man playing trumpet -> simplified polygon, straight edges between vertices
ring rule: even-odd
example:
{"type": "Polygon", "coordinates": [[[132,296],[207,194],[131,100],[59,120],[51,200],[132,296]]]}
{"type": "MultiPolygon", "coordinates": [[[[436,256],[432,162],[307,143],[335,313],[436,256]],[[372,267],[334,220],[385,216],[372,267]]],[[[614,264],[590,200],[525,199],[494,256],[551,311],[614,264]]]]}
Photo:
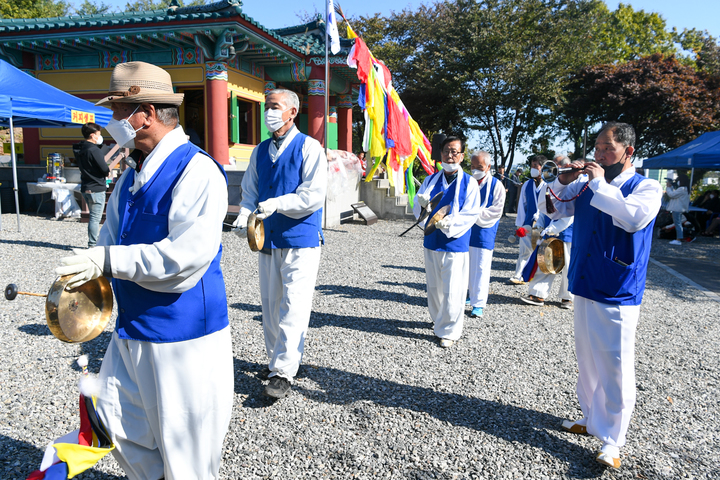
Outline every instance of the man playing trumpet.
{"type": "MultiPolygon", "coordinates": [[[[573,171],[563,173],[549,187],[563,202],[554,201],[555,211],[549,214],[551,218],[576,215],[569,275],[570,290],[575,294],[574,325],[578,372],[577,393],[583,417],[576,421],[566,420],[561,424],[563,429],[572,433],[593,435],[603,442],[596,456],[597,462],[616,468],[620,466],[619,448],[624,445],[635,401],[634,342],[640,307],[644,291],[654,220],[660,208],[662,190],[660,184],[636,173],[631,161],[634,152],[635,132],[629,124],[610,122],[602,126],[595,144],[595,163],[572,162],[573,171]],[[582,168],[588,177],[579,179],[582,168]]],[[[545,195],[540,195],[540,211],[548,212],[545,195]]]]}

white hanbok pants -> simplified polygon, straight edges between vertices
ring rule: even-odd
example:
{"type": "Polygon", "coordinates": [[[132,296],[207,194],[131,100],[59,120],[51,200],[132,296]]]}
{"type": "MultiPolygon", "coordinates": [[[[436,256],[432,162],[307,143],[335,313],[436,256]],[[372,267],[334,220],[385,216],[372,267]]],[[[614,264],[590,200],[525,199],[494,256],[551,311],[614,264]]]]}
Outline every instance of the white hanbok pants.
{"type": "Polygon", "coordinates": [[[527,263],[529,258],[533,251],[531,243],[531,233],[529,230],[525,237],[518,237],[519,252],[518,257],[516,264],[516,269],[513,278],[522,279],[522,273],[524,268],[527,263]]]}
{"type": "Polygon", "coordinates": [[[465,297],[468,288],[469,272],[469,252],[451,252],[435,251],[425,248],[424,252],[429,313],[434,323],[434,332],[437,337],[452,340],[457,340],[461,337],[464,317],[465,297]]]}
{"type": "Polygon", "coordinates": [[[470,303],[472,307],[481,307],[485,309],[489,293],[489,287],[493,250],[469,246],[469,283],[470,303]]]}
{"type": "Polygon", "coordinates": [[[321,247],[291,249],[272,249],[270,254],[259,253],[259,274],[262,310],[263,327],[266,349],[269,361],[270,376],[279,376],[291,381],[296,374],[303,356],[305,336],[307,332],[321,253],[321,247]]]}
{"type": "Polygon", "coordinates": [[[129,479],[156,480],[161,479],[218,479],[224,440],[231,418],[234,393],[233,360],[230,326],[222,330],[200,338],[180,342],[154,343],[122,339],[114,332],[104,357],[99,376],[100,388],[97,400],[97,410],[115,445],[113,454],[129,479]]]}
{"type": "MultiPolygon", "coordinates": [[[[538,268],[535,275],[529,284],[529,294],[544,299],[548,298],[553,283],[558,274],[545,274],[538,268]]],[[[562,300],[573,300],[574,296],[568,289],[568,274],[570,259],[570,251],[572,244],[571,242],[563,242],[564,246],[563,253],[565,265],[563,269],[559,275],[561,279],[558,296],[562,300]]]]}
{"type": "Polygon", "coordinates": [[[577,387],[578,399],[586,421],[588,433],[611,445],[622,447],[626,441],[626,435],[636,399],[634,356],[635,334],[639,316],[639,306],[620,306],[601,303],[577,295],[575,302],[574,320],[576,352],[579,373],[577,387]]]}

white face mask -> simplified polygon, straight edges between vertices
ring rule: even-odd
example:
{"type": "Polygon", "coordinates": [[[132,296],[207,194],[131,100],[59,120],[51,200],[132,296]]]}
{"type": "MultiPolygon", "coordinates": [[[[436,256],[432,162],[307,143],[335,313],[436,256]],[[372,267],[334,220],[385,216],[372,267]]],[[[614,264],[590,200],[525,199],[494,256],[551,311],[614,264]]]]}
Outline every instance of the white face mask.
{"type": "Polygon", "coordinates": [[[471,172],[474,179],[475,178],[476,180],[480,180],[484,178],[486,174],[486,171],[482,170],[473,169],[471,172]]]}
{"type": "Polygon", "coordinates": [[[532,178],[536,178],[540,176],[540,171],[536,168],[531,168],[531,176],[532,178]]]}
{"type": "Polygon", "coordinates": [[[460,165],[459,163],[449,164],[451,163],[442,162],[442,169],[448,172],[455,172],[459,170],[460,169],[460,165]]]}
{"type": "Polygon", "coordinates": [[[289,109],[284,110],[280,110],[268,109],[265,113],[264,121],[267,128],[272,134],[284,126],[288,122],[282,120],[282,114],[289,109]]]}
{"type": "Polygon", "coordinates": [[[134,140],[136,136],[136,132],[145,127],[140,126],[136,131],[129,122],[128,119],[136,113],[140,106],[139,104],[134,111],[125,119],[119,121],[112,118],[105,128],[120,147],[123,148],[135,149],[134,140]]]}
{"type": "Polygon", "coordinates": [[[101,134],[100,136],[97,137],[96,145],[102,145],[104,141],[104,139],[101,134]]]}

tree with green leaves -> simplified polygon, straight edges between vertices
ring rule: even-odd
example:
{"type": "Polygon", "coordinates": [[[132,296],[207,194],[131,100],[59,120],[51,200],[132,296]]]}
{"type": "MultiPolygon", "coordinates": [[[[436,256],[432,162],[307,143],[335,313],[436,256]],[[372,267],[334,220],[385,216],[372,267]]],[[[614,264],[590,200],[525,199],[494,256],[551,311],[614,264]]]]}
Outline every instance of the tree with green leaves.
{"type": "MultiPolygon", "coordinates": [[[[160,0],[156,1],[152,0],[135,0],[132,2],[126,2],[125,11],[144,11],[163,10],[168,8],[173,0],[160,0]]],[[[212,0],[192,0],[188,2],[184,2],[183,0],[176,0],[180,7],[195,6],[204,5],[212,2],[212,0]]]]}
{"type": "Polygon", "coordinates": [[[676,54],[676,35],[667,30],[666,21],[657,13],[641,10],[635,11],[631,5],[620,3],[617,10],[611,12],[605,7],[600,7],[597,12],[603,25],[596,40],[596,47],[604,63],[623,62],[634,60],[657,53],[668,55],[676,54]]]}
{"type": "Polygon", "coordinates": [[[99,4],[93,3],[89,0],[83,0],[83,2],[80,6],[75,9],[75,14],[80,15],[92,15],[108,13],[111,11],[112,6],[102,2],[99,4]]]}
{"type": "Polygon", "coordinates": [[[15,18],[26,18],[24,19],[55,17],[67,15],[71,6],[66,2],[61,0],[3,0],[0,3],[0,18],[12,19],[15,18]]]}

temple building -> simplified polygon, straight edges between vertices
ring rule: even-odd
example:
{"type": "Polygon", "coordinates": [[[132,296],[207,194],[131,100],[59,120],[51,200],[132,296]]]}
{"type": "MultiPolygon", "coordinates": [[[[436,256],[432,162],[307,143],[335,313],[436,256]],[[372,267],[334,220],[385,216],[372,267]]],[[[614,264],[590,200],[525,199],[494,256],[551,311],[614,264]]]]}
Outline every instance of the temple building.
{"type": "MultiPolygon", "coordinates": [[[[37,78],[64,91],[93,102],[106,96],[112,70],[116,64],[131,61],[143,61],[160,66],[170,73],[176,92],[186,94],[180,109],[180,122],[192,140],[230,170],[245,170],[253,147],[270,136],[263,123],[265,93],[274,88],[286,88],[295,91],[300,98],[301,110],[296,123],[301,131],[324,143],[324,95],[327,88],[329,100],[328,148],[352,151],[352,123],[353,89],[359,82],[354,69],[347,66],[346,59],[353,41],[341,39],[341,52],[329,56],[330,72],[327,86],[325,82],[325,22],[321,19],[299,26],[274,30],[263,27],[243,13],[240,0],[225,0],[204,6],[180,7],[174,0],[167,10],[71,16],[54,18],[0,20],[0,57],[37,78]]],[[[24,133],[24,165],[43,164],[49,153],[58,152],[73,158],[72,146],[80,137],[79,129],[44,128],[35,129],[25,128],[24,133]]]]}

